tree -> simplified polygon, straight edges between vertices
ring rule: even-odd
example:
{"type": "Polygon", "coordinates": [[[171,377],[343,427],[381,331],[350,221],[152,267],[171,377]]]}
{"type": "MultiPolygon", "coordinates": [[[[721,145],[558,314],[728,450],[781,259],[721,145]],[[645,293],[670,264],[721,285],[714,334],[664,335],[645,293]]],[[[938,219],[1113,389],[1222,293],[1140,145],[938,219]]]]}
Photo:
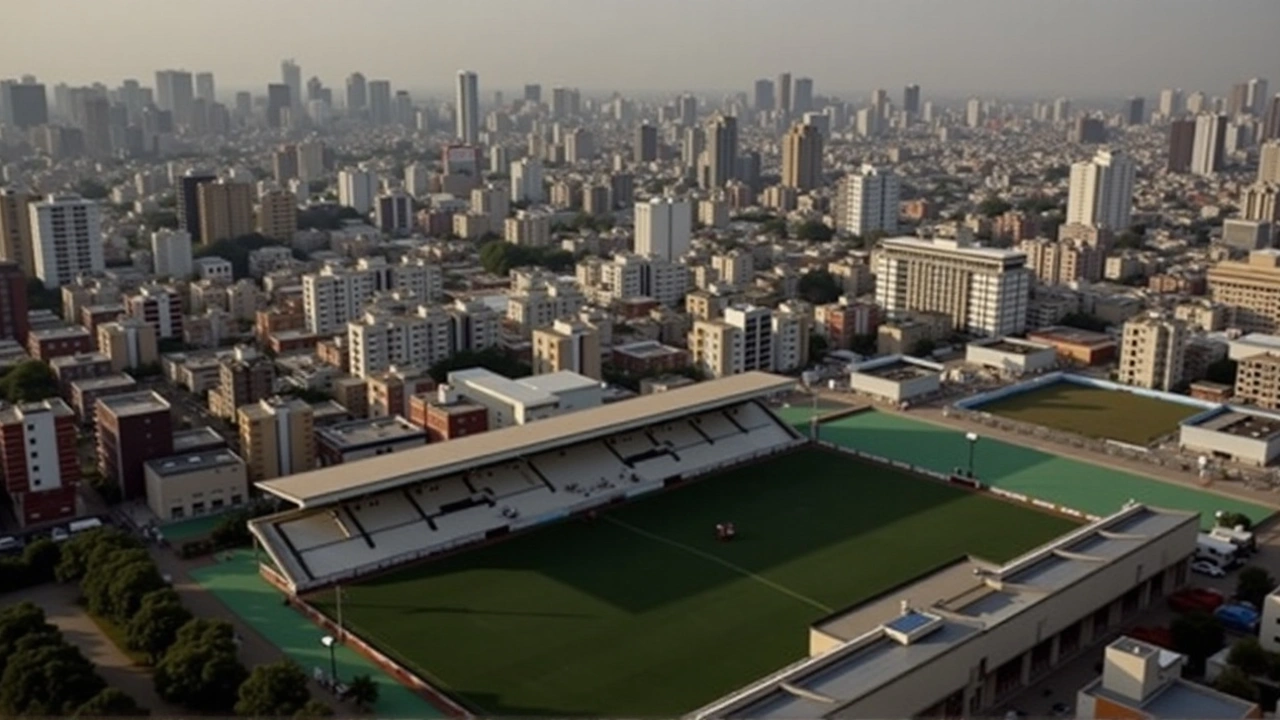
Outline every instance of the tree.
{"type": "Polygon", "coordinates": [[[257,233],[252,233],[235,238],[226,239],[200,246],[195,255],[199,257],[217,256],[227,260],[232,264],[234,278],[241,278],[248,275],[248,258],[251,251],[271,246],[278,246],[282,244],[257,233]]]}
{"type": "Polygon", "coordinates": [[[1200,612],[1180,616],[1171,623],[1170,630],[1176,650],[1188,656],[1193,667],[1202,668],[1205,659],[1220,649],[1224,643],[1224,633],[1220,622],[1210,614],[1200,612]]]}
{"type": "Polygon", "coordinates": [[[910,354],[915,357],[929,357],[937,348],[937,343],[930,339],[925,338],[915,343],[912,348],[910,354]]]}
{"type": "Polygon", "coordinates": [[[1234,645],[1229,652],[1227,661],[1229,665],[1239,668],[1249,675],[1263,675],[1270,669],[1271,663],[1269,654],[1260,644],[1257,638],[1249,637],[1241,640],[1234,645]]]}
{"type": "Polygon", "coordinates": [[[47,635],[57,636],[58,632],[55,627],[47,622],[43,610],[28,601],[9,606],[0,611],[0,676],[5,670],[7,661],[16,651],[18,643],[25,638],[47,635]]]}
{"type": "Polygon", "coordinates": [[[96,180],[90,179],[86,179],[76,185],[76,192],[82,197],[87,200],[100,200],[104,199],[110,194],[110,190],[103,184],[96,180]]]}
{"type": "Polygon", "coordinates": [[[773,218],[760,223],[760,230],[762,233],[772,235],[776,237],[786,237],[788,234],[788,226],[785,218],[773,218]]]}
{"type": "Polygon", "coordinates": [[[26,546],[23,553],[22,560],[26,567],[29,582],[33,584],[53,581],[55,577],[55,570],[60,560],[61,554],[57,544],[46,538],[41,538],[26,546]]]}
{"type": "Polygon", "coordinates": [[[821,335],[816,333],[810,333],[809,340],[809,357],[811,362],[820,362],[829,350],[829,344],[827,339],[821,335]]]}
{"type": "Polygon", "coordinates": [[[77,649],[62,641],[60,635],[29,637],[19,643],[18,650],[8,661],[0,681],[0,715],[69,715],[101,691],[106,685],[95,672],[93,667],[77,649]]]}
{"type": "Polygon", "coordinates": [[[526,266],[544,267],[555,272],[563,272],[573,267],[574,257],[571,252],[552,247],[532,247],[517,245],[501,240],[492,240],[481,245],[479,253],[481,263],[487,272],[497,275],[506,275],[514,268],[526,266]]]}
{"type": "Polygon", "coordinates": [[[247,679],[239,688],[235,711],[239,715],[254,717],[281,717],[297,714],[309,702],[308,678],[299,665],[291,660],[286,659],[279,662],[255,667],[247,679]]]}
{"type": "Polygon", "coordinates": [[[354,676],[348,684],[347,696],[355,702],[357,706],[366,709],[372,707],[377,701],[380,689],[378,685],[368,673],[354,676]]]}
{"type": "Polygon", "coordinates": [[[137,613],[130,619],[126,628],[126,640],[130,649],[147,653],[153,664],[161,658],[166,650],[174,644],[179,630],[192,619],[192,615],[181,603],[176,594],[168,588],[149,593],[145,596],[137,613]]]}
{"type": "Polygon", "coordinates": [[[814,242],[826,242],[831,240],[834,235],[834,229],[819,220],[807,220],[799,225],[796,230],[795,236],[799,239],[814,242]]]}
{"type": "Polygon", "coordinates": [[[95,558],[101,559],[115,550],[141,547],[137,539],[114,527],[106,526],[78,534],[61,544],[61,558],[55,571],[56,579],[60,582],[78,581],[83,577],[86,568],[91,566],[91,559],[95,558]]]}
{"type": "Polygon", "coordinates": [[[332,708],[322,701],[315,699],[310,699],[303,707],[294,714],[294,720],[311,720],[315,718],[324,718],[333,716],[334,712],[332,708]]]}
{"type": "Polygon", "coordinates": [[[149,554],[141,548],[116,549],[100,561],[92,563],[85,573],[81,586],[82,593],[91,612],[122,622],[127,622],[138,610],[144,595],[166,586],[149,554]]]}
{"type": "Polygon", "coordinates": [[[1255,566],[1250,566],[1241,570],[1237,577],[1236,597],[1241,600],[1249,602],[1256,608],[1261,608],[1266,597],[1277,584],[1275,580],[1265,569],[1255,566]]]}
{"type": "Polygon", "coordinates": [[[1218,514],[1216,518],[1216,523],[1219,527],[1234,528],[1239,527],[1246,531],[1252,530],[1253,521],[1247,515],[1237,512],[1227,512],[1225,511],[1218,514]]]}
{"type": "Polygon", "coordinates": [[[59,392],[57,380],[48,364],[38,360],[28,360],[17,364],[0,379],[0,388],[3,392],[5,399],[12,403],[29,402],[37,401],[57,396],[59,392]]]}
{"type": "Polygon", "coordinates": [[[1224,358],[1210,364],[1206,369],[1206,380],[1227,385],[1234,385],[1236,379],[1238,364],[1236,361],[1229,358],[1224,358]]]}
{"type": "Polygon", "coordinates": [[[1212,684],[1214,688],[1227,694],[1249,701],[1256,702],[1259,698],[1259,688],[1249,676],[1238,667],[1226,667],[1217,677],[1212,684]]]}
{"type": "Polygon", "coordinates": [[[528,375],[531,370],[529,366],[512,358],[496,348],[492,348],[481,351],[466,351],[457,353],[431,366],[427,373],[437,382],[446,382],[449,371],[481,367],[504,376],[513,378],[528,375]]]}
{"type": "Polygon", "coordinates": [[[989,218],[997,217],[1012,209],[1012,204],[1005,200],[996,196],[988,196],[979,204],[978,209],[979,213],[989,218]]]}
{"type": "Polygon", "coordinates": [[[840,282],[828,270],[820,269],[810,271],[801,276],[798,283],[798,291],[801,298],[810,303],[817,305],[828,304],[836,301],[844,291],[840,282]]]}
{"type": "Polygon", "coordinates": [[[1061,318],[1060,323],[1065,326],[1096,332],[1104,332],[1108,326],[1107,322],[1095,316],[1083,313],[1071,313],[1061,318]]]}
{"type": "Polygon", "coordinates": [[[156,666],[153,676],[156,690],[161,698],[196,711],[211,713],[227,713],[235,706],[239,686],[249,675],[237,658],[232,628],[226,621],[207,619],[194,619],[185,624],[178,632],[176,640],[156,666]]]}
{"type": "Polygon", "coordinates": [[[139,717],[149,715],[148,711],[138,705],[135,699],[117,688],[108,687],[99,692],[75,711],[75,716],[88,718],[105,717],[139,717]]]}

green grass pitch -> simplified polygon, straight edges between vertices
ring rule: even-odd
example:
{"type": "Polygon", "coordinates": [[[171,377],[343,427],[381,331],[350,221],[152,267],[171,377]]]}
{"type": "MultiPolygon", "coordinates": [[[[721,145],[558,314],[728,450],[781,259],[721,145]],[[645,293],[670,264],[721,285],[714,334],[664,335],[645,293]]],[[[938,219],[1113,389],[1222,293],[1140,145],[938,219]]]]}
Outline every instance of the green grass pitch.
{"type": "Polygon", "coordinates": [[[1111,439],[1135,445],[1145,446],[1162,436],[1175,431],[1181,421],[1203,410],[1197,407],[1143,397],[1131,393],[1083,386],[1062,382],[1019,394],[980,406],[978,410],[1015,420],[1094,438],[1111,439]]]}
{"type": "MultiPolygon", "coordinates": [[[[835,610],[859,603],[967,553],[1002,562],[1073,528],[1070,521],[822,450],[806,449],[619,506],[591,521],[576,519],[344,588],[344,619],[349,628],[482,714],[496,716],[668,716],[689,711],[807,654],[807,625],[835,610]],[[713,537],[716,522],[734,521],[739,538],[724,544],[713,537]]],[[[333,616],[333,592],[319,592],[311,600],[333,616]]]]}

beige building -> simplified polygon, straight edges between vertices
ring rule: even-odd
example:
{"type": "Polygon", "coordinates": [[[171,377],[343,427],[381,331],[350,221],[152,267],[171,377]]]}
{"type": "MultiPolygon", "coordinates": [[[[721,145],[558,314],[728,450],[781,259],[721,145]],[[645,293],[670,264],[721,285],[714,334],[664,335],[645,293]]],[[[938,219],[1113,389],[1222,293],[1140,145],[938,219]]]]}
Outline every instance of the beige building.
{"type": "Polygon", "coordinates": [[[314,410],[309,404],[297,398],[287,399],[276,397],[238,408],[238,424],[241,450],[247,463],[249,479],[255,481],[280,477],[313,469],[316,461],[316,444],[314,432],[314,410]]]}
{"type": "Polygon", "coordinates": [[[1280,222],[1280,181],[1268,183],[1259,183],[1245,188],[1241,193],[1240,212],[1244,219],[1270,222],[1274,225],[1280,222]]]}
{"type": "Polygon", "coordinates": [[[1090,245],[1069,240],[1065,241],[1055,241],[1044,238],[1025,239],[1016,248],[1027,255],[1027,266],[1042,285],[1060,285],[1082,280],[1097,280],[1102,276],[1103,256],[1099,249],[1090,245]]]}
{"type": "Polygon", "coordinates": [[[688,336],[688,348],[690,353],[692,366],[700,370],[712,379],[740,373],[743,356],[741,332],[735,327],[721,320],[699,320],[694,322],[688,336]]]}
{"type": "Polygon", "coordinates": [[[539,375],[568,370],[598,380],[602,379],[600,334],[586,323],[576,320],[557,320],[549,327],[534,330],[532,336],[532,370],[535,375],[539,375]]]}
{"type": "Polygon", "coordinates": [[[1169,391],[1180,383],[1184,376],[1184,355],[1187,343],[1187,327],[1185,322],[1174,318],[1168,318],[1154,313],[1146,316],[1133,318],[1124,324],[1121,345],[1117,380],[1122,383],[1139,387],[1169,391]]]}
{"type": "Polygon", "coordinates": [[[35,273],[34,252],[32,246],[32,234],[28,204],[39,199],[38,197],[25,192],[7,189],[0,189],[0,260],[17,263],[27,277],[33,277],[35,273]]]}
{"type": "Polygon", "coordinates": [[[152,512],[162,521],[177,520],[217,513],[226,508],[244,504],[249,496],[249,490],[246,464],[234,452],[224,449],[181,455],[151,460],[144,464],[147,503],[152,512]]]}
{"type": "Polygon", "coordinates": [[[297,230],[297,196],[289,190],[282,188],[272,188],[264,191],[260,197],[257,223],[259,232],[267,238],[286,242],[291,241],[297,230]]]}
{"type": "Polygon", "coordinates": [[[142,320],[131,318],[126,318],[115,322],[105,323],[97,328],[97,345],[100,352],[110,358],[112,371],[117,372],[155,364],[159,362],[157,333],[153,325],[142,320]]]}
{"type": "Polygon", "coordinates": [[[823,179],[822,165],[823,157],[823,144],[821,132],[817,126],[804,123],[796,123],[783,138],[782,161],[782,185],[802,191],[807,191],[821,186],[823,179]]]}
{"type": "Polygon", "coordinates": [[[1224,330],[1227,326],[1230,313],[1228,308],[1222,304],[1202,299],[1181,303],[1173,309],[1175,318],[1185,321],[1192,328],[1197,328],[1206,332],[1215,332],[1224,330]]]}
{"type": "Polygon", "coordinates": [[[219,381],[209,394],[209,411],[217,417],[234,418],[239,407],[256,402],[273,394],[275,377],[274,363],[268,358],[261,356],[251,348],[237,347],[231,357],[219,361],[219,381]]]}
{"type": "Polygon", "coordinates": [[[201,183],[196,190],[201,224],[200,232],[201,242],[207,244],[252,233],[254,229],[253,200],[253,187],[248,183],[242,183],[219,180],[215,182],[201,183]]]}
{"type": "Polygon", "coordinates": [[[754,275],[754,262],[752,254],[741,249],[735,249],[728,252],[714,255],[711,260],[711,265],[715,270],[720,282],[730,284],[738,288],[744,288],[749,285],[754,275]]]}
{"type": "Polygon", "coordinates": [[[550,224],[550,217],[544,214],[527,212],[522,210],[517,212],[516,216],[505,220],[504,229],[504,239],[512,244],[540,247],[548,245],[551,237],[550,224]]]}
{"type": "Polygon", "coordinates": [[[1235,387],[1235,397],[1239,402],[1251,404],[1264,409],[1280,410],[1280,354],[1263,353],[1242,359],[1238,363],[1235,387]]]}
{"type": "Polygon", "coordinates": [[[1280,329],[1280,249],[1268,249],[1251,252],[1246,261],[1222,261],[1210,268],[1207,274],[1207,282],[1210,296],[1213,300],[1233,307],[1231,325],[1246,332],[1273,333],[1280,329]]]}

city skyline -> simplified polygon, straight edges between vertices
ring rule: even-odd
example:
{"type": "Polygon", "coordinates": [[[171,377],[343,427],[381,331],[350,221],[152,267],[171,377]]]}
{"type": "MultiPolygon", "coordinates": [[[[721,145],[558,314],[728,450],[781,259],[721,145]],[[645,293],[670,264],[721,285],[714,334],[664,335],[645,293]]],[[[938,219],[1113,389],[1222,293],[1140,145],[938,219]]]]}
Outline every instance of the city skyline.
{"type": "Polygon", "coordinates": [[[68,2],[81,22],[50,26],[47,5],[16,6],[9,16],[23,35],[0,48],[0,63],[11,75],[34,74],[46,83],[114,83],[129,76],[145,81],[165,67],[214,72],[221,93],[279,82],[281,59],[295,58],[305,77],[317,76],[334,87],[353,71],[391,80],[395,86],[449,96],[458,70],[465,68],[481,76],[482,97],[529,82],[582,87],[586,92],[683,90],[702,91],[749,91],[753,80],[783,71],[814,79],[817,93],[847,93],[917,82],[936,96],[968,93],[1113,95],[1149,92],[1167,86],[1223,93],[1241,77],[1275,74],[1270,32],[1280,24],[1280,5],[1262,0],[1234,1],[1228,14],[1218,5],[1178,1],[1023,3],[995,0],[942,4],[914,0],[849,4],[809,0],[780,5],[754,0],[731,4],[718,0],[690,5],[661,0],[600,5],[578,0],[549,0],[529,6],[482,0],[461,6],[428,7],[404,0],[373,0],[349,18],[333,0],[316,0],[302,16],[295,7],[230,0],[215,7],[181,7],[155,0],[134,0],[128,3],[68,2]],[[1209,55],[1185,52],[1190,42],[1215,48],[1209,55]],[[440,26],[476,28],[466,33],[430,32],[440,26]],[[211,42],[190,38],[191,27],[204,28],[211,42]],[[59,44],[84,50],[77,53],[50,53],[59,44]],[[982,39],[997,25],[1000,43],[982,39]],[[775,33],[778,27],[802,28],[807,32],[775,33]],[[237,36],[234,53],[222,39],[237,36]],[[351,42],[363,37],[378,37],[377,43],[351,42]],[[254,16],[253,24],[229,21],[254,16]]]}

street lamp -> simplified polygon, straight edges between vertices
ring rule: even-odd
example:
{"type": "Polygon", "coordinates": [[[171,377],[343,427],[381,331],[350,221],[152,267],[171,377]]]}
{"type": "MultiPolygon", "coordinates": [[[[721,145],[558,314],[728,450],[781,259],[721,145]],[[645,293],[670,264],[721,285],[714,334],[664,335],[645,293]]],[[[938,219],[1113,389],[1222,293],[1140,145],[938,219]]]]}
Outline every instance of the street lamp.
{"type": "Polygon", "coordinates": [[[973,432],[969,432],[964,436],[968,443],[968,475],[970,479],[974,479],[974,455],[976,446],[979,436],[973,432]]]}
{"type": "Polygon", "coordinates": [[[330,656],[331,674],[331,679],[335,686],[338,684],[338,679],[336,665],[336,654],[335,656],[337,641],[332,635],[326,635],[321,638],[321,643],[328,648],[330,656]]]}

